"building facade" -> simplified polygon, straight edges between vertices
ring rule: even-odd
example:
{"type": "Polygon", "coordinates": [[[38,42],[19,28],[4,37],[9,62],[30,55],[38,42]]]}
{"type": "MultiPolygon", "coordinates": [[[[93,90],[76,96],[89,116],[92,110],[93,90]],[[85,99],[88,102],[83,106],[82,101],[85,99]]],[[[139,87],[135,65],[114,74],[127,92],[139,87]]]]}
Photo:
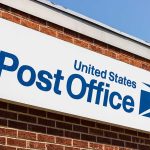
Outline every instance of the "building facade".
{"type": "MultiPolygon", "coordinates": [[[[144,127],[141,129],[123,125],[123,123],[113,123],[108,121],[100,120],[90,117],[89,118],[83,115],[70,114],[64,110],[64,112],[53,109],[50,109],[23,103],[16,99],[16,103],[12,95],[13,102],[11,99],[11,95],[8,99],[0,95],[0,150],[27,150],[31,149],[40,150],[130,150],[134,149],[143,150],[150,150],[150,133],[147,128],[144,132],[144,127]]],[[[130,67],[133,66],[137,69],[143,70],[143,74],[149,74],[150,70],[150,44],[120,32],[95,21],[53,4],[40,0],[30,1],[32,0],[11,0],[13,1],[5,0],[0,0],[0,13],[1,23],[5,21],[20,28],[27,29],[31,29],[28,31],[39,33],[45,36],[53,37],[68,44],[74,45],[86,49],[90,55],[97,55],[96,57],[106,56],[105,59],[117,60],[117,62],[122,62],[130,67]]],[[[30,59],[35,59],[36,55],[29,51],[25,52],[31,54],[30,59]]],[[[14,35],[14,39],[19,35],[19,31],[14,35]]],[[[67,53],[64,53],[65,60],[68,58],[67,53]]],[[[0,93],[3,93],[4,90],[1,86],[0,93]]],[[[8,37],[7,45],[11,42],[8,37]]],[[[87,54],[83,57],[86,61],[87,54]]],[[[24,45],[28,45],[24,39],[24,45]]],[[[120,122],[124,120],[122,115],[120,122]]],[[[38,42],[33,44],[38,46],[38,42]]],[[[150,98],[148,95],[147,97],[148,101],[150,98]]],[[[133,70],[129,68],[129,72],[133,70]]],[[[150,79],[146,79],[148,83],[150,79]]],[[[13,86],[11,84],[5,86],[13,86]]],[[[44,99],[40,100],[44,103],[44,99]]]]}

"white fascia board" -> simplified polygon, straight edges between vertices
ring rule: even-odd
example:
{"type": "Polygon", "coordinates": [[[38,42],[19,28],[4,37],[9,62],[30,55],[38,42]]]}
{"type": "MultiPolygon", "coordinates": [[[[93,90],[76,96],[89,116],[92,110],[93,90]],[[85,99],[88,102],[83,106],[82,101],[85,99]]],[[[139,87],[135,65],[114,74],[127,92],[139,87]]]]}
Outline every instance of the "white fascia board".
{"type": "Polygon", "coordinates": [[[106,29],[119,34],[120,35],[130,38],[136,41],[140,42],[149,46],[150,46],[150,43],[149,43],[145,41],[135,37],[127,34],[111,27],[95,20],[90,18],[78,13],[63,7],[58,5],[56,5],[47,0],[34,0],[40,2],[47,5],[59,10],[60,10],[69,14],[77,17],[83,20],[85,20],[92,23],[93,24],[100,26],[106,29]]]}
{"type": "Polygon", "coordinates": [[[22,11],[32,15],[43,19],[59,25],[77,32],[85,35],[103,42],[119,48],[121,49],[137,55],[145,58],[150,60],[150,44],[144,41],[137,38],[133,37],[107,26],[102,24],[98,22],[78,14],[59,6],[56,6],[44,0],[0,0],[0,3],[22,11]]]}

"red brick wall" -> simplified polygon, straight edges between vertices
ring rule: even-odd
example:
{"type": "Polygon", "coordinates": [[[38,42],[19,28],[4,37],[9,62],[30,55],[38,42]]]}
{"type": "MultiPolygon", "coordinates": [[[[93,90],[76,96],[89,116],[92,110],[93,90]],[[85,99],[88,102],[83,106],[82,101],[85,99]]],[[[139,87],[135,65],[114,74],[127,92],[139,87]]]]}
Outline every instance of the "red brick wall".
{"type": "MultiPolygon", "coordinates": [[[[90,121],[82,118],[76,117],[72,117],[65,115],[50,112],[16,104],[15,105],[0,99],[0,150],[19,150],[32,149],[55,150],[120,150],[129,150],[133,149],[146,150],[150,150],[150,133],[116,126],[100,122],[90,121]]],[[[113,58],[146,70],[150,71],[150,60],[145,59],[130,53],[101,42],[99,41],[70,30],[54,24],[22,12],[0,4],[0,17],[22,25],[66,41],[80,46],[96,52],[113,58]]]]}
{"type": "Polygon", "coordinates": [[[18,147],[24,148],[45,149],[46,146],[48,150],[53,150],[52,146],[55,147],[60,147],[56,150],[72,150],[73,148],[77,148],[74,150],[80,150],[80,148],[84,149],[103,150],[125,150],[123,147],[145,150],[150,150],[150,133],[146,133],[138,131],[112,125],[104,123],[99,122],[91,121],[85,119],[59,114],[45,111],[33,108],[12,104],[0,101],[0,144],[10,146],[15,148],[18,147]],[[109,146],[113,144],[115,146],[109,146]]]}

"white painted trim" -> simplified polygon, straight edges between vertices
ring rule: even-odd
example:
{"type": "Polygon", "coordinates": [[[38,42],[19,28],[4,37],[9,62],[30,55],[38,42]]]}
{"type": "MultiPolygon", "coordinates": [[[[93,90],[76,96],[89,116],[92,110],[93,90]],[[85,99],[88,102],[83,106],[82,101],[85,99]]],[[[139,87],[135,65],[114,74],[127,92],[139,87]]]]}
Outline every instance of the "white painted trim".
{"type": "Polygon", "coordinates": [[[44,0],[0,0],[0,3],[7,5],[14,8],[30,14],[46,20],[62,26],[85,35],[101,41],[109,44],[119,48],[137,55],[143,57],[147,59],[150,59],[150,44],[144,41],[121,32],[105,25],[96,21],[83,16],[66,9],[62,8],[64,7],[57,6],[44,0]]]}

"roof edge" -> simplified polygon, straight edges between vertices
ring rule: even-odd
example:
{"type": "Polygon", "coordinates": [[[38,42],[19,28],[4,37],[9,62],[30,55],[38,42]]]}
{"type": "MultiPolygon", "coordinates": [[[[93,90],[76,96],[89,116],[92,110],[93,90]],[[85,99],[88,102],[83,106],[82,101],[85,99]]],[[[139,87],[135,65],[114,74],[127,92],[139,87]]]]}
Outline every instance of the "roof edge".
{"type": "Polygon", "coordinates": [[[110,27],[99,22],[69,10],[57,5],[55,5],[45,0],[10,0],[0,0],[0,3],[22,11],[24,12],[40,18],[46,20],[64,27],[77,32],[85,35],[98,40],[116,47],[129,52],[147,59],[150,59],[150,43],[148,43],[135,37],[134,37],[110,27]]]}
{"type": "Polygon", "coordinates": [[[65,8],[62,6],[55,4],[54,4],[47,0],[34,0],[36,1],[47,5],[54,8],[66,13],[81,19],[96,25],[111,31],[122,36],[129,38],[138,42],[142,44],[146,45],[150,47],[150,43],[143,40],[134,36],[128,34],[124,32],[118,30],[105,24],[100,22],[88,17],[81,14],[73,11],[69,9],[65,8]]]}

